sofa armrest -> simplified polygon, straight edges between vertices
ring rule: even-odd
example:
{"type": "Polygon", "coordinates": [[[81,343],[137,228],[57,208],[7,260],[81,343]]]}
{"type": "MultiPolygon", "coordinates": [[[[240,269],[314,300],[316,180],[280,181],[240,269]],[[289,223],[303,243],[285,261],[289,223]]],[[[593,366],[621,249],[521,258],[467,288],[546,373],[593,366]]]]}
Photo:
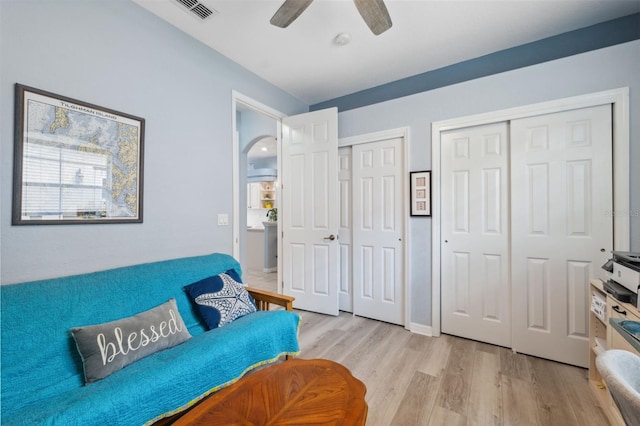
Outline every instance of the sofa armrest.
{"type": "Polygon", "coordinates": [[[246,287],[247,290],[255,300],[258,310],[269,310],[271,303],[284,307],[288,311],[292,311],[293,307],[292,305],[295,298],[293,297],[264,290],[248,287],[246,287]]]}

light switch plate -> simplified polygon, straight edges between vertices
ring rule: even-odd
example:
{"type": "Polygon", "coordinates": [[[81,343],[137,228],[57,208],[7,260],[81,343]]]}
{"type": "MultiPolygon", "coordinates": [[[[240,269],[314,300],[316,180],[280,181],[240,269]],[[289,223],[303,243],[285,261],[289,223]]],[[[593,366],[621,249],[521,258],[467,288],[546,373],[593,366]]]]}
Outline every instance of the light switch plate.
{"type": "Polygon", "coordinates": [[[228,214],[218,214],[217,220],[218,226],[224,226],[228,225],[228,214]]]}

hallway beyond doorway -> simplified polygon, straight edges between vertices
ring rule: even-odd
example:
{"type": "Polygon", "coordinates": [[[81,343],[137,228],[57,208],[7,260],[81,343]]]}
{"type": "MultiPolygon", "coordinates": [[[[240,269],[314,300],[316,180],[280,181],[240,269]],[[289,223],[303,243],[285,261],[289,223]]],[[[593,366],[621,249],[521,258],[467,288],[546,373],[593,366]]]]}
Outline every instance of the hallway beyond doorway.
{"type": "Polygon", "coordinates": [[[269,291],[277,293],[277,272],[263,272],[258,270],[252,269],[248,269],[244,271],[242,279],[244,283],[251,287],[255,288],[269,291]]]}

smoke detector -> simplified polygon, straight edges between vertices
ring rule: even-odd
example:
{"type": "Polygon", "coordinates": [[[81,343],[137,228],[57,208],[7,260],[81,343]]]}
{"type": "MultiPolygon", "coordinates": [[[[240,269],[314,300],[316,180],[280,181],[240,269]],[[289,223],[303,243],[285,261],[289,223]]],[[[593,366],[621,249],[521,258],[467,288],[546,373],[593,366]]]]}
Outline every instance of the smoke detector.
{"type": "Polygon", "coordinates": [[[334,44],[339,45],[337,46],[342,46],[346,45],[350,43],[351,39],[350,35],[346,33],[339,33],[334,39],[334,44]]]}

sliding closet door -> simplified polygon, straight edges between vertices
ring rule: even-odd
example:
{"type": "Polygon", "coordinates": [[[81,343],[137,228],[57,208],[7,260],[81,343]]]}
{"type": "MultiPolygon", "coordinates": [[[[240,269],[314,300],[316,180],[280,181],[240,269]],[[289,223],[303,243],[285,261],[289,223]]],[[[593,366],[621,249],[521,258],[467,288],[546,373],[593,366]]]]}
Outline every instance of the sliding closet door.
{"type": "Polygon", "coordinates": [[[513,350],[575,365],[586,367],[588,362],[588,295],[589,282],[608,258],[613,247],[612,182],[612,132],[611,105],[601,106],[517,120],[511,122],[511,199],[513,323],[513,350]]]}
{"type": "Polygon", "coordinates": [[[353,312],[352,275],[352,219],[353,213],[352,166],[352,148],[348,146],[338,148],[338,165],[339,197],[340,207],[338,236],[339,234],[339,256],[340,262],[339,297],[339,311],[353,312]]]}
{"type": "Polygon", "coordinates": [[[509,275],[508,158],[508,123],[498,123],[442,133],[441,176],[442,181],[441,206],[441,300],[442,332],[509,347],[511,343],[511,316],[509,275]]]}

